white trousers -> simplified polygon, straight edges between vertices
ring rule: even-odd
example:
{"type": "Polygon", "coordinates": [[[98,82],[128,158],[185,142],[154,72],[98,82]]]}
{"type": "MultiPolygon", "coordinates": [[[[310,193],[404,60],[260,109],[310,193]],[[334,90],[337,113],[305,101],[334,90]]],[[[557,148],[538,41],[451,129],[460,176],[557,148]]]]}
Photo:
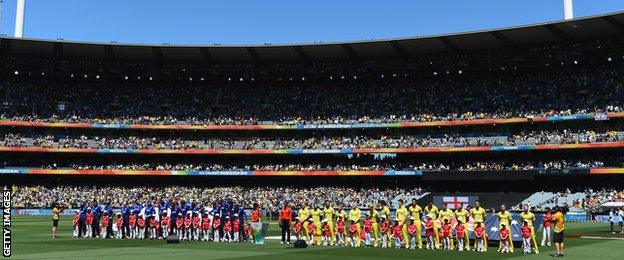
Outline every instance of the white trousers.
{"type": "Polygon", "coordinates": [[[550,245],[552,240],[551,235],[551,227],[544,227],[542,234],[542,243],[541,241],[542,246],[546,245],[546,244],[550,245]]]}
{"type": "Polygon", "coordinates": [[[385,234],[382,234],[382,248],[387,248],[388,246],[388,241],[387,234],[383,233],[385,234]]]}
{"type": "Polygon", "coordinates": [[[370,246],[372,242],[372,237],[371,233],[367,232],[366,234],[365,232],[365,245],[370,246]]]}
{"type": "Polygon", "coordinates": [[[401,247],[401,239],[397,237],[394,237],[395,248],[400,249],[401,247]]]}
{"type": "Polygon", "coordinates": [[[457,238],[458,244],[458,249],[459,251],[463,251],[464,247],[464,237],[459,237],[457,238]]]}
{"type": "Polygon", "coordinates": [[[143,227],[138,227],[137,231],[138,233],[137,235],[138,239],[145,239],[145,228],[143,227]]]}
{"type": "Polygon", "coordinates": [[[432,236],[428,236],[426,242],[426,249],[432,250],[435,249],[435,238],[432,236]]]}
{"type": "Polygon", "coordinates": [[[485,250],[485,242],[483,238],[479,238],[478,240],[477,238],[477,251],[480,252],[484,252],[485,250]]]}
{"type": "Polygon", "coordinates": [[[215,242],[219,242],[220,240],[220,238],[219,229],[214,229],[213,236],[214,234],[213,241],[215,242]]]}
{"type": "Polygon", "coordinates": [[[526,253],[530,253],[531,251],[531,239],[530,237],[528,238],[524,238],[522,239],[523,243],[523,251],[526,253]]]}
{"type": "Polygon", "coordinates": [[[328,246],[331,240],[330,236],[323,236],[322,239],[323,246],[328,246]]]}
{"type": "Polygon", "coordinates": [[[166,225],[162,225],[161,227],[162,231],[162,236],[166,238],[167,236],[168,238],[169,233],[169,229],[166,225]]]}

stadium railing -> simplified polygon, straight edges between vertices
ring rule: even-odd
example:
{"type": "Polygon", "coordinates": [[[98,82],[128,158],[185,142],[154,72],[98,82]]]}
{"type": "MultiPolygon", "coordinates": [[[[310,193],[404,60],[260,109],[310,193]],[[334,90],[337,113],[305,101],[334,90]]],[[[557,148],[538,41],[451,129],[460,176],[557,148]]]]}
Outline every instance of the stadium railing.
{"type": "Polygon", "coordinates": [[[298,124],[294,125],[278,124],[240,125],[153,125],[131,124],[109,124],[87,123],[63,123],[21,121],[13,120],[0,120],[0,126],[50,128],[117,129],[171,130],[243,130],[247,131],[254,130],[307,130],[330,129],[354,129],[377,128],[406,128],[429,127],[478,125],[513,124],[539,122],[571,121],[596,120],[607,120],[610,118],[624,118],[624,113],[620,112],[616,113],[605,113],[597,113],[579,114],[560,116],[547,116],[515,118],[460,120],[446,121],[418,122],[373,123],[335,124],[298,124]]]}

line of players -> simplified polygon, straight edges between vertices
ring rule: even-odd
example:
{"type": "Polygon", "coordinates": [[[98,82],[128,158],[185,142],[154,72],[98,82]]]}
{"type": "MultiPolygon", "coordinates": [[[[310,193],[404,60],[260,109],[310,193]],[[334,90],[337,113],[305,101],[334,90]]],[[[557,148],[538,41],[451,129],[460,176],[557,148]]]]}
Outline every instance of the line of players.
{"type": "MultiPolygon", "coordinates": [[[[202,216],[199,212],[194,212],[188,211],[185,217],[182,213],[177,213],[177,217],[174,221],[168,214],[164,214],[158,218],[153,214],[146,215],[145,217],[132,211],[128,220],[129,230],[128,239],[161,239],[165,238],[171,234],[175,234],[179,236],[181,240],[196,241],[235,242],[251,241],[255,240],[252,234],[251,224],[243,225],[237,214],[233,214],[231,219],[228,214],[222,222],[219,214],[215,214],[213,218],[210,218],[208,213],[202,216]]],[[[110,221],[115,221],[112,230],[113,234],[116,239],[124,239],[122,230],[125,224],[121,212],[116,214],[116,219],[113,219],[108,212],[104,212],[99,220],[99,229],[94,230],[93,224],[95,220],[95,214],[88,208],[85,220],[85,233],[80,235],[80,211],[75,210],[72,220],[73,228],[73,237],[109,237],[109,225],[110,221]]]]}
{"type": "MultiPolygon", "coordinates": [[[[372,207],[365,214],[365,219],[361,221],[362,213],[356,204],[347,212],[341,206],[336,211],[327,203],[323,209],[319,206],[311,210],[306,204],[301,206],[293,226],[294,233],[297,239],[302,239],[313,245],[332,245],[358,247],[362,245],[385,248],[389,247],[413,249],[423,249],[423,243],[421,233],[423,226],[425,231],[425,249],[464,250],[487,251],[488,238],[485,225],[486,212],[477,201],[474,208],[466,208],[460,203],[455,211],[449,210],[445,204],[440,211],[432,202],[423,208],[418,205],[415,198],[409,206],[405,206],[404,201],[399,199],[395,219],[391,222],[389,218],[391,210],[385,202],[381,202],[378,208],[372,207]],[[473,230],[476,235],[472,246],[468,237],[468,221],[471,217],[474,222],[473,230]],[[453,218],[456,222],[452,223],[453,218]]],[[[500,237],[499,252],[504,253],[514,253],[511,228],[512,216],[503,203],[497,213],[492,212],[498,219],[500,224],[498,229],[500,237]]],[[[534,225],[536,218],[534,213],[530,212],[528,206],[524,206],[523,211],[520,215],[522,226],[523,250],[525,254],[534,253],[539,254],[539,249],[535,237],[534,225]]],[[[542,247],[547,240],[550,247],[550,235],[551,217],[549,211],[544,218],[544,233],[542,247]]]]}
{"type": "MultiPolygon", "coordinates": [[[[347,212],[340,206],[337,211],[327,203],[322,210],[319,205],[313,210],[304,204],[299,210],[293,228],[296,237],[317,245],[334,245],[360,247],[363,240],[365,245],[384,248],[393,246],[397,248],[424,249],[421,234],[423,226],[425,231],[425,249],[434,249],[487,251],[488,238],[484,223],[487,214],[477,201],[474,208],[466,208],[460,203],[455,211],[449,210],[445,204],[440,211],[432,202],[422,209],[414,199],[408,207],[399,199],[394,221],[390,222],[390,209],[386,203],[382,201],[377,209],[371,207],[362,222],[362,212],[356,204],[347,212]],[[472,247],[468,238],[468,221],[470,217],[474,223],[475,240],[472,247]]],[[[162,239],[171,233],[179,235],[182,240],[229,242],[253,241],[253,232],[249,224],[243,226],[237,214],[227,215],[222,219],[218,213],[211,218],[208,213],[203,215],[199,212],[187,211],[186,216],[178,212],[175,222],[168,214],[162,214],[159,219],[153,214],[141,215],[131,211],[129,221],[130,232],[127,238],[134,239],[162,239]]],[[[80,212],[75,210],[73,218],[74,237],[109,237],[111,232],[108,228],[111,221],[115,221],[113,227],[114,237],[118,239],[124,238],[122,230],[125,224],[121,213],[117,213],[115,220],[107,211],[102,214],[99,230],[93,230],[94,216],[89,207],[86,211],[85,225],[86,229],[85,234],[80,234],[80,212]]],[[[539,253],[533,226],[535,216],[526,205],[520,215],[522,225],[523,248],[525,253],[539,253]]],[[[512,236],[510,226],[512,222],[511,214],[503,204],[499,212],[494,213],[500,222],[499,233],[502,241],[499,245],[499,252],[513,252],[512,236]]],[[[550,213],[547,211],[543,225],[545,230],[541,246],[547,241],[550,247],[550,213]]]]}

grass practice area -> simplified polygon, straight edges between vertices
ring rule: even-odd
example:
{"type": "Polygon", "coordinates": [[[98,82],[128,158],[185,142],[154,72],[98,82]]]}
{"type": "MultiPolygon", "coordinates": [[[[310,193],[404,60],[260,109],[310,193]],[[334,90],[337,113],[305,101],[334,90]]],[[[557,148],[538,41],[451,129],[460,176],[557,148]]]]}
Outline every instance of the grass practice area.
{"type": "MultiPolygon", "coordinates": [[[[551,259],[554,252],[554,246],[540,248],[540,255],[523,255],[517,247],[514,254],[501,254],[496,251],[498,245],[491,245],[487,253],[447,251],[435,250],[436,251],[399,249],[325,247],[313,246],[303,249],[294,249],[291,245],[281,245],[278,240],[267,240],[264,245],[245,243],[182,242],[178,244],[167,244],[162,240],[129,240],[72,238],[71,220],[68,216],[61,219],[58,238],[50,239],[51,217],[39,216],[13,216],[12,221],[12,259],[129,259],[174,259],[178,260],[185,259],[294,259],[298,260],[311,259],[430,259],[508,259],[512,258],[529,259],[551,259]]],[[[583,236],[611,237],[608,232],[608,223],[566,223],[565,254],[564,259],[624,259],[624,241],[620,240],[579,238],[583,236]]],[[[279,236],[279,227],[272,222],[268,236],[279,236]]],[[[541,241],[541,229],[537,235],[541,241]]],[[[623,237],[619,235],[613,237],[623,237]]]]}

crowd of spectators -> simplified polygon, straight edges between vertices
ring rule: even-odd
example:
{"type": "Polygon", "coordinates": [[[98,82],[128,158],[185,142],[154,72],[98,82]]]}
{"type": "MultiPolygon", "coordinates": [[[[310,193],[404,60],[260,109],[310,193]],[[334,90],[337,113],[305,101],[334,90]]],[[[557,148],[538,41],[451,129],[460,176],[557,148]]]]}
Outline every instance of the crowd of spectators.
{"type": "Polygon", "coordinates": [[[61,186],[44,186],[40,185],[30,186],[19,185],[11,187],[13,192],[12,198],[12,207],[51,207],[54,202],[76,208],[98,201],[102,203],[107,202],[113,207],[117,208],[127,204],[140,204],[152,202],[153,200],[162,198],[182,200],[203,205],[210,205],[219,200],[233,201],[242,207],[251,207],[253,203],[258,203],[264,209],[278,211],[285,201],[294,206],[299,206],[305,203],[309,205],[324,205],[328,202],[335,206],[343,205],[347,208],[354,204],[364,207],[368,207],[382,201],[390,202],[399,196],[406,197],[418,196],[423,194],[424,190],[416,187],[411,189],[393,188],[314,187],[308,188],[286,187],[245,187],[239,186],[210,188],[189,186],[88,186],[77,186],[73,185],[61,186]]]}
{"type": "MultiPolygon", "coordinates": [[[[323,206],[327,202],[334,206],[341,206],[348,208],[355,203],[362,208],[367,208],[383,201],[391,203],[400,198],[409,198],[418,197],[426,194],[422,188],[361,188],[330,186],[303,188],[299,187],[247,187],[239,186],[217,187],[206,187],[175,185],[169,186],[126,186],[104,185],[56,185],[52,186],[38,185],[14,185],[12,189],[13,207],[51,207],[55,202],[73,208],[78,208],[96,201],[109,204],[114,208],[118,208],[124,205],[149,203],[154,200],[164,198],[182,200],[203,205],[210,205],[219,200],[233,201],[242,207],[251,207],[252,203],[257,203],[268,212],[277,212],[285,202],[297,207],[303,204],[323,206]]],[[[607,202],[624,202],[624,190],[608,189],[595,190],[587,188],[585,198],[577,199],[565,204],[572,209],[577,210],[596,211],[601,204],[607,202]]],[[[559,199],[573,194],[569,189],[557,193],[549,202],[556,203],[559,199]]],[[[511,208],[520,210],[520,205],[511,208]]]]}
{"type": "Polygon", "coordinates": [[[10,133],[0,137],[0,145],[7,147],[75,148],[124,149],[169,149],[192,150],[227,149],[241,149],[246,150],[263,149],[344,149],[381,148],[411,148],[434,147],[462,147],[495,146],[535,145],[544,144],[575,144],[586,143],[615,142],[624,140],[624,132],[611,131],[597,132],[590,130],[555,130],[551,131],[534,131],[506,136],[507,135],[486,135],[464,136],[457,134],[446,134],[442,136],[383,136],[379,137],[355,136],[292,138],[275,137],[271,138],[261,138],[255,137],[231,139],[191,139],[130,136],[126,137],[72,136],[37,135],[32,136],[10,133]]]}
{"type": "Polygon", "coordinates": [[[604,203],[609,202],[624,202],[624,190],[620,190],[611,188],[596,189],[596,190],[590,188],[585,190],[586,197],[582,205],[586,208],[590,210],[595,211],[604,203]]]}
{"type": "Polygon", "coordinates": [[[194,82],[178,83],[138,80],[101,80],[78,77],[48,85],[46,80],[18,76],[0,82],[7,97],[0,107],[0,120],[19,120],[41,122],[98,123],[111,124],[245,125],[256,124],[325,124],[344,123],[415,122],[566,115],[583,113],[624,111],[623,72],[616,66],[588,64],[583,67],[522,70],[510,68],[493,71],[459,75],[414,75],[392,73],[343,76],[328,75],[324,81],[304,81],[299,78],[280,81],[249,81],[224,84],[194,82]]]}
{"type": "Polygon", "coordinates": [[[566,204],[569,204],[570,209],[576,211],[587,211],[596,214],[604,211],[601,207],[604,203],[611,202],[624,202],[624,190],[611,188],[603,188],[597,189],[591,188],[587,188],[579,192],[574,192],[570,188],[553,193],[552,197],[543,203],[556,204],[567,200],[566,204]]]}
{"type": "MultiPolygon", "coordinates": [[[[493,161],[477,161],[463,162],[459,161],[450,163],[446,162],[438,162],[416,163],[409,164],[378,161],[366,164],[344,163],[335,164],[329,163],[311,163],[305,164],[299,163],[255,164],[248,166],[208,163],[178,163],[174,164],[164,163],[119,163],[113,164],[73,163],[65,165],[54,163],[30,167],[53,170],[58,169],[93,170],[158,170],[181,171],[423,171],[427,172],[446,171],[511,171],[544,170],[581,169],[606,167],[623,167],[624,163],[605,165],[605,161],[597,160],[564,160],[542,161],[517,161],[513,162],[493,161]]],[[[20,166],[5,162],[1,166],[7,168],[20,166]]]]}

